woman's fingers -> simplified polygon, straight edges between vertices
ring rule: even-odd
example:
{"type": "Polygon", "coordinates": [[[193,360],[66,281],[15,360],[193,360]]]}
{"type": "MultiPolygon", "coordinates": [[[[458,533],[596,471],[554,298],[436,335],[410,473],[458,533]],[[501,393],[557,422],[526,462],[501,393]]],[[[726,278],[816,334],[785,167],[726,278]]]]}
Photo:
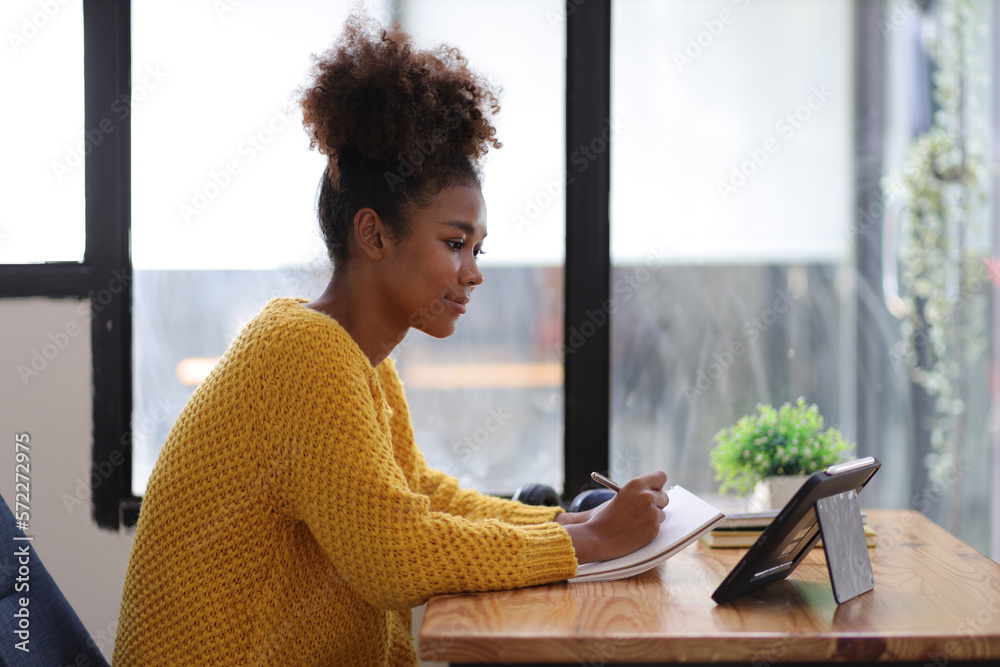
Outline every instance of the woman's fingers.
{"type": "Polygon", "coordinates": [[[645,494],[649,494],[651,502],[659,509],[665,508],[669,501],[667,494],[663,489],[667,481],[667,474],[661,471],[654,471],[634,478],[623,486],[621,492],[645,494]]]}
{"type": "Polygon", "coordinates": [[[593,510],[584,524],[571,524],[567,528],[571,535],[581,563],[593,560],[604,560],[626,554],[647,544],[654,539],[665,516],[664,507],[670,502],[664,489],[668,476],[660,470],[637,477],[625,483],[613,499],[593,510]]]}
{"type": "Polygon", "coordinates": [[[661,491],[665,485],[668,478],[665,472],[661,471],[653,471],[637,477],[632,481],[638,481],[646,487],[655,491],[661,491]]]}

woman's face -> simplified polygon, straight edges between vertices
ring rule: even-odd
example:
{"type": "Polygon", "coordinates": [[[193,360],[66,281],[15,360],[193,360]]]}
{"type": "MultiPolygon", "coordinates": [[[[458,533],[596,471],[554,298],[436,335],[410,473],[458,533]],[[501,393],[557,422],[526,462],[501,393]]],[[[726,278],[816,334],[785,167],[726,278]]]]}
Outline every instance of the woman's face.
{"type": "Polygon", "coordinates": [[[393,293],[391,303],[397,317],[404,319],[407,325],[437,338],[449,337],[454,331],[459,317],[464,314],[472,292],[484,280],[476,262],[486,235],[486,208],[480,187],[475,183],[467,185],[454,185],[443,188],[428,205],[411,213],[409,235],[398,243],[389,242],[386,267],[388,282],[393,293]]]}

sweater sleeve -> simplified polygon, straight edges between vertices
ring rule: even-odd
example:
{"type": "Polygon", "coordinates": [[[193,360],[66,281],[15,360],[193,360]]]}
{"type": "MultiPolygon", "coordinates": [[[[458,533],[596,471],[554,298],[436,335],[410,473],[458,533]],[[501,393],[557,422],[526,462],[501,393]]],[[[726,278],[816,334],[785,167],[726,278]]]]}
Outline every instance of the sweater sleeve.
{"type": "Polygon", "coordinates": [[[485,495],[475,490],[462,488],[454,477],[428,467],[422,455],[418,450],[417,455],[421,492],[429,497],[432,508],[471,519],[495,518],[505,522],[517,525],[528,525],[554,521],[556,515],[565,511],[559,507],[535,506],[485,495]]]}
{"type": "Polygon", "coordinates": [[[284,399],[268,418],[271,454],[283,462],[280,505],[305,524],[348,585],[369,603],[382,609],[404,609],[420,604],[433,594],[515,588],[566,579],[576,573],[576,558],[568,532],[556,523],[516,526],[492,519],[473,520],[434,510],[429,496],[411,490],[393,455],[387,405],[383,402],[375,373],[361,355],[344,355],[343,345],[326,346],[309,340],[311,348],[282,343],[269,346],[275,356],[270,391],[284,399]]]}
{"type": "Polygon", "coordinates": [[[518,525],[529,525],[553,521],[556,515],[563,512],[563,508],[532,506],[483,494],[475,490],[462,488],[454,477],[429,467],[423,455],[412,440],[412,426],[401,383],[391,360],[387,359],[378,369],[380,382],[392,412],[391,422],[393,437],[393,445],[397,451],[397,456],[414,462],[416,479],[420,492],[429,498],[433,510],[461,516],[471,520],[491,518],[518,525]],[[408,450],[399,453],[400,448],[408,450]]]}

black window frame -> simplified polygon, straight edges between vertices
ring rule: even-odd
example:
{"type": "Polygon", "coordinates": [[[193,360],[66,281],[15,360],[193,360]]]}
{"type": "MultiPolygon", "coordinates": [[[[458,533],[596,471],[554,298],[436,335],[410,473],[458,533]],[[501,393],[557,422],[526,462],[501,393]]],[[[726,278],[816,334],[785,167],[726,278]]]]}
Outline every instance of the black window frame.
{"type": "MultiPolygon", "coordinates": [[[[103,140],[86,156],[86,247],[83,261],[0,266],[0,298],[37,297],[90,299],[92,307],[93,406],[92,515],[99,527],[111,530],[136,524],[141,499],[131,492],[132,464],[132,348],[130,228],[130,118],[111,113],[112,104],[127,107],[131,88],[131,0],[83,0],[84,28],[84,128],[102,128],[103,140]]],[[[610,145],[580,173],[570,161],[571,147],[582,146],[601,136],[610,117],[610,0],[566,1],[567,58],[566,169],[575,176],[566,189],[567,216],[575,221],[567,227],[565,316],[566,330],[584,321],[587,312],[602,307],[609,297],[610,255],[608,206],[610,183],[610,145]]],[[[610,326],[604,325],[578,349],[565,348],[565,490],[588,487],[590,470],[608,470],[610,326]]]]}
{"type": "Polygon", "coordinates": [[[50,297],[89,300],[91,306],[93,443],[91,473],[92,516],[100,527],[114,530],[137,521],[139,499],[131,494],[131,413],[132,397],[131,364],[132,323],[131,319],[130,200],[130,119],[113,110],[128,108],[130,91],[131,45],[131,8],[129,0],[83,0],[84,46],[84,128],[97,128],[102,140],[91,145],[85,159],[85,248],[83,262],[0,265],[0,298],[50,297]]]}
{"type": "MultiPolygon", "coordinates": [[[[114,531],[137,522],[140,499],[132,493],[132,346],[130,228],[130,118],[110,111],[128,104],[131,88],[131,0],[83,0],[84,28],[84,128],[101,128],[103,139],[86,157],[86,240],[84,261],[0,266],[0,298],[39,297],[89,299],[92,307],[93,405],[92,516],[100,527],[114,531]]],[[[606,308],[610,297],[610,140],[605,130],[611,117],[611,0],[567,0],[565,7],[566,54],[566,174],[571,175],[566,188],[566,225],[564,332],[564,498],[590,487],[589,471],[607,471],[609,464],[610,422],[610,319],[576,348],[572,347],[568,332],[587,320],[587,313],[606,308]],[[600,137],[606,142],[583,171],[571,162],[572,153],[600,137]]],[[[881,4],[855,0],[860,55],[870,57],[882,47],[869,28],[882,13],[881,4]]],[[[873,389],[859,382],[858,406],[868,405],[873,389]]],[[[858,261],[860,270],[867,270],[868,253],[861,252],[858,261]]],[[[864,410],[858,414],[862,422],[878,418],[864,410]]],[[[874,194],[866,191],[858,197],[862,204],[874,194]]],[[[859,323],[858,337],[870,341],[859,323]]],[[[861,57],[855,69],[864,75],[861,57]]],[[[870,427],[859,422],[859,435],[870,427]]],[[[859,151],[868,149],[859,136],[859,151]]],[[[878,350],[866,351],[877,358],[878,350]]]]}

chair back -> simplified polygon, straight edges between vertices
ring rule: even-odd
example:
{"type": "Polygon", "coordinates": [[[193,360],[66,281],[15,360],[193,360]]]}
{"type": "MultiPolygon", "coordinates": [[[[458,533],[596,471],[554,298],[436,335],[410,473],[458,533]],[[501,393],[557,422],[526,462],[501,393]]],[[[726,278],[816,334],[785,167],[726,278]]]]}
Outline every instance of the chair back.
{"type": "Polygon", "coordinates": [[[0,495],[0,665],[15,667],[108,667],[107,662],[78,617],[36,554],[31,541],[18,526],[14,516],[4,499],[0,495]]]}

